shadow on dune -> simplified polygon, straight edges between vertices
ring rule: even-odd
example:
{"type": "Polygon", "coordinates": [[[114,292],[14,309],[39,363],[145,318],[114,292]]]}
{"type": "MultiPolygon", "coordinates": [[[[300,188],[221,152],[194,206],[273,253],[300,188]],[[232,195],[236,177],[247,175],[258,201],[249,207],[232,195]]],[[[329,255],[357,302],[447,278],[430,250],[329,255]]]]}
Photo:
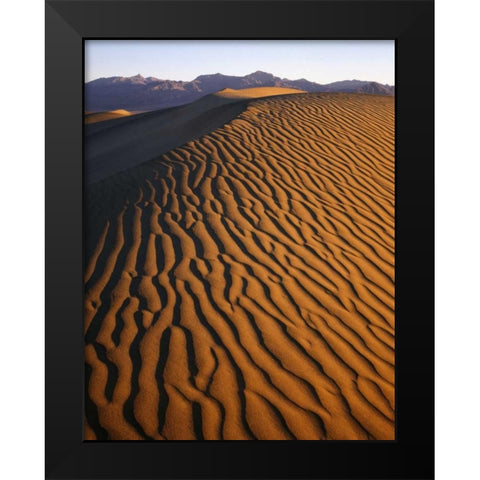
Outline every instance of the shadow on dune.
{"type": "MultiPolygon", "coordinates": [[[[86,125],[85,130],[85,166],[86,184],[90,185],[117,172],[139,165],[216,129],[224,125],[239,115],[256,97],[249,93],[249,89],[237,91],[227,90],[205,96],[192,103],[175,107],[123,117],[86,125]]],[[[266,88],[265,92],[271,99],[285,94],[277,91],[285,90],[289,96],[296,91],[287,89],[272,89],[266,88]]],[[[261,95],[261,89],[254,89],[254,95],[261,95]]]]}

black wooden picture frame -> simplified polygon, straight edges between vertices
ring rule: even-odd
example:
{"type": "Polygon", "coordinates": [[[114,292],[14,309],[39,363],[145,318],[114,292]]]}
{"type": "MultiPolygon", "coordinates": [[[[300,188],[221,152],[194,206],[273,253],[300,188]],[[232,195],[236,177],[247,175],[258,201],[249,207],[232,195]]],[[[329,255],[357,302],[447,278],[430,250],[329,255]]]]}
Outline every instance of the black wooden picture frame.
{"type": "Polygon", "coordinates": [[[432,479],[434,474],[434,365],[433,240],[434,236],[433,89],[433,0],[348,0],[342,1],[290,0],[187,0],[173,1],[151,0],[46,0],[46,397],[46,478],[123,479],[259,479],[264,478],[367,479],[432,479]],[[224,39],[393,39],[396,46],[396,245],[395,249],[396,385],[396,441],[234,441],[84,442],[83,246],[84,232],[83,201],[83,44],[87,38],[224,39]]]}

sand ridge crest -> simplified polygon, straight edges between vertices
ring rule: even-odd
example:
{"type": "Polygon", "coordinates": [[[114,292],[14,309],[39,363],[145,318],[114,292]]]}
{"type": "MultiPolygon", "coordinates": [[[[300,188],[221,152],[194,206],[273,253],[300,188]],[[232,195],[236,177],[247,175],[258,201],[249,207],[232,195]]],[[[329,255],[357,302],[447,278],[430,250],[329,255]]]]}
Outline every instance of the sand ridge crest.
{"type": "Polygon", "coordinates": [[[259,87],[240,90],[228,89],[205,96],[189,104],[163,110],[127,115],[111,112],[87,115],[86,119],[92,119],[86,126],[86,157],[88,161],[86,171],[86,183],[90,185],[120,171],[141,164],[214,130],[231,121],[243,111],[251,101],[262,97],[297,94],[302,92],[299,90],[276,87],[259,87]]]}
{"type": "Polygon", "coordinates": [[[302,93],[307,93],[303,90],[295,89],[291,88],[279,87],[251,87],[253,88],[237,89],[225,88],[213,94],[214,96],[233,99],[237,98],[241,99],[245,98],[260,98],[272,96],[283,95],[297,94],[302,93]]]}

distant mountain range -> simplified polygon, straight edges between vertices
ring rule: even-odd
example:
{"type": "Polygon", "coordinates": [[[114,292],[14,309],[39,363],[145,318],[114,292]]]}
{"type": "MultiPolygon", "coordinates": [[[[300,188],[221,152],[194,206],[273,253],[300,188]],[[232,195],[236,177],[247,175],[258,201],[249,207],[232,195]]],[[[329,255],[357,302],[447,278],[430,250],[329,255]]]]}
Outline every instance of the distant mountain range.
{"type": "Polygon", "coordinates": [[[303,79],[295,80],[282,79],[266,72],[257,71],[245,76],[227,76],[219,73],[199,76],[192,81],[180,81],[164,80],[153,77],[146,78],[139,74],[131,77],[113,77],[96,79],[85,84],[85,110],[90,111],[102,111],[124,109],[131,111],[142,111],[162,109],[188,103],[208,94],[216,92],[225,88],[240,89],[255,87],[280,87],[291,88],[313,92],[338,92],[394,95],[395,87],[370,81],[350,80],[341,81],[323,85],[303,79]]]}

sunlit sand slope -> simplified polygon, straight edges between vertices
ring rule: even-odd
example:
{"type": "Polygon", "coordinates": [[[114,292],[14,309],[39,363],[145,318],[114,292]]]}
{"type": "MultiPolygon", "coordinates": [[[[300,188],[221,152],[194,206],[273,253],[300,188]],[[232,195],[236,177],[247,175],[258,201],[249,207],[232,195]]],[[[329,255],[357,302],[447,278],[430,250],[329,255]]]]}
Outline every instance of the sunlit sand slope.
{"type": "Polygon", "coordinates": [[[86,410],[86,439],[362,439],[394,439],[394,101],[393,97],[339,94],[300,94],[252,101],[240,115],[226,125],[142,165],[94,184],[87,193],[87,230],[85,320],[87,391],[86,410]]]}
{"type": "Polygon", "coordinates": [[[86,113],[84,119],[86,124],[90,124],[107,121],[108,120],[116,119],[132,115],[132,113],[128,111],[123,109],[118,110],[102,112],[96,112],[86,113]]]}

